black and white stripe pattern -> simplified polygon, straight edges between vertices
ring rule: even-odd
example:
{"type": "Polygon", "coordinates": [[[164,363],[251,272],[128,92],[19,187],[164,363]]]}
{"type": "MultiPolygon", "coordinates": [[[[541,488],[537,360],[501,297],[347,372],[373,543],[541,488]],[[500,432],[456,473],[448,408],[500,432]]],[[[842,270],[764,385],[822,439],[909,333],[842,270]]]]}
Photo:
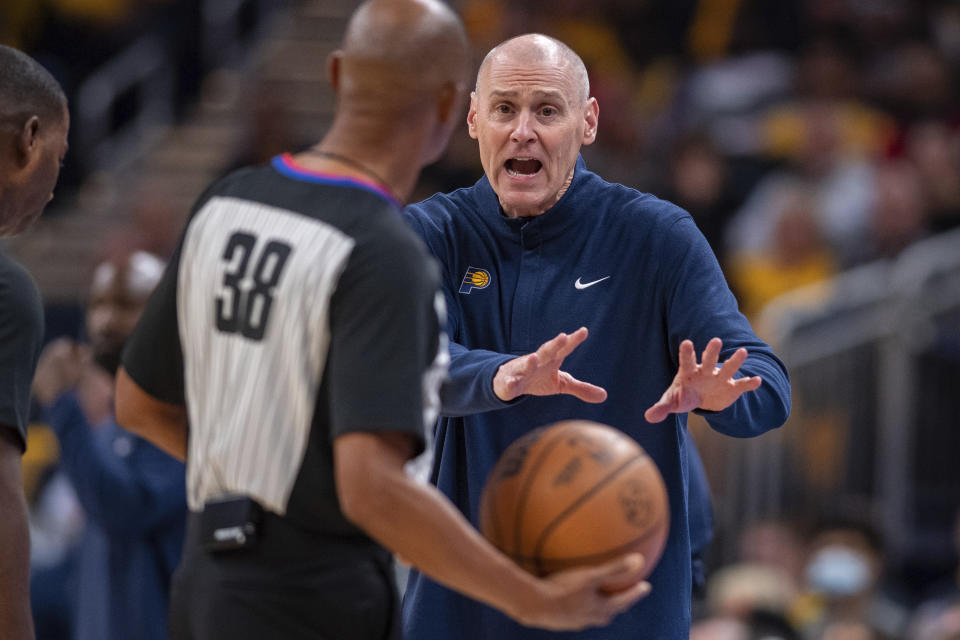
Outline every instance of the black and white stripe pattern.
{"type": "MultiPolygon", "coordinates": [[[[307,446],[318,390],[330,340],[329,303],[354,245],[354,240],[327,223],[286,210],[237,198],[214,197],[196,214],[185,236],[180,265],[177,298],[178,320],[184,358],[186,395],[191,427],[187,475],[189,508],[199,511],[208,500],[237,492],[251,496],[270,510],[283,516],[307,446]],[[257,248],[274,239],[293,247],[273,295],[266,333],[261,341],[216,331],[214,305],[226,271],[237,267],[224,261],[224,250],[231,235],[239,230],[259,238],[251,262],[255,262],[257,248]]],[[[247,292],[254,286],[249,270],[239,287],[247,292]]]]}

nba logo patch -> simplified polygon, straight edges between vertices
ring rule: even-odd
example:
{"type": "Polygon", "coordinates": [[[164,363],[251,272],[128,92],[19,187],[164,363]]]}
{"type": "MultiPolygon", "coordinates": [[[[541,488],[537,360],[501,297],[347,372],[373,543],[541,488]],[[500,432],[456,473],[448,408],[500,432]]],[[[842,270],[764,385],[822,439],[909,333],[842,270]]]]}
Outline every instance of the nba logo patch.
{"type": "Polygon", "coordinates": [[[483,289],[489,286],[491,279],[490,273],[486,270],[469,266],[462,280],[459,293],[464,294],[469,294],[474,288],[479,289],[483,289]]]}

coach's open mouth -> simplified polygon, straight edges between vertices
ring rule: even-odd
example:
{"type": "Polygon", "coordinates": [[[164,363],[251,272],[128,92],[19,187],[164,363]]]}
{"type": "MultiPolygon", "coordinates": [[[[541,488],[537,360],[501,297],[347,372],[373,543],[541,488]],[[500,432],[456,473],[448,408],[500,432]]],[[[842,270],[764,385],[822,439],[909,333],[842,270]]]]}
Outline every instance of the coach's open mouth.
{"type": "Polygon", "coordinates": [[[527,176],[536,174],[541,169],[542,165],[540,161],[533,158],[518,157],[508,159],[505,163],[505,168],[508,174],[512,176],[527,176]]]}

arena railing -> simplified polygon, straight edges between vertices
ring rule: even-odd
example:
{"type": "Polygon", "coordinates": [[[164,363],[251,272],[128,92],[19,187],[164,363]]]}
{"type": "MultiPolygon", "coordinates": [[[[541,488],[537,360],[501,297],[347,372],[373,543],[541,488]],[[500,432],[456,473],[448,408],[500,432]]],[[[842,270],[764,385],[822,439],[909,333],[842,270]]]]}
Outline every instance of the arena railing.
{"type": "Polygon", "coordinates": [[[928,562],[952,553],[951,532],[960,498],[960,468],[955,459],[960,447],[960,230],[955,230],[915,243],[894,260],[876,262],[839,275],[832,280],[783,295],[766,307],[758,323],[789,367],[793,389],[794,410],[787,424],[781,429],[727,448],[726,481],[716,505],[721,523],[745,523],[759,518],[805,516],[845,508],[870,516],[883,534],[892,560],[928,562]]]}
{"type": "MultiPolygon", "coordinates": [[[[74,151],[85,172],[121,168],[142,154],[175,120],[175,107],[185,88],[178,85],[178,63],[163,35],[159,32],[146,34],[104,64],[81,83],[74,99],[76,145],[74,151]]],[[[199,8],[200,15],[199,42],[196,49],[201,57],[200,71],[203,75],[216,68],[239,62],[249,48],[250,40],[259,34],[267,16],[275,9],[292,3],[288,0],[204,0],[199,8]]]]}

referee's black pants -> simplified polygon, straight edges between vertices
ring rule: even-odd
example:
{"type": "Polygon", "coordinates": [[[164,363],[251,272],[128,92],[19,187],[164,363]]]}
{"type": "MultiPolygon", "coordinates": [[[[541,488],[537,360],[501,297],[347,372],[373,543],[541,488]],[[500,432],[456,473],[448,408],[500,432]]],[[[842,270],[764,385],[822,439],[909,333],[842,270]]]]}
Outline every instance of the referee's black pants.
{"type": "Polygon", "coordinates": [[[358,545],[305,532],[277,516],[267,513],[262,524],[260,538],[253,548],[211,553],[201,547],[199,515],[193,514],[189,517],[183,558],[174,576],[171,592],[170,639],[179,640],[400,640],[399,605],[393,577],[392,557],[385,550],[368,544],[358,545]]]}

